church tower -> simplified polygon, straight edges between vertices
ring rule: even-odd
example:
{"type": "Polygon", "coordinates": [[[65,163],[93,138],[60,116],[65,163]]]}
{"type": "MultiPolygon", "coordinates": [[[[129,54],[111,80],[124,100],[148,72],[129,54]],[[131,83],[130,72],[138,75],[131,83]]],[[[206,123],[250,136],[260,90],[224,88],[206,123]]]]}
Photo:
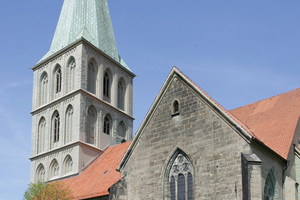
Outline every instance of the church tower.
{"type": "Polygon", "coordinates": [[[109,146],[124,142],[132,139],[133,131],[133,80],[135,76],[118,54],[109,12],[106,0],[65,0],[49,52],[32,68],[34,74],[33,79],[32,125],[31,156],[31,183],[40,180],[54,180],[78,174],[109,146]]]}

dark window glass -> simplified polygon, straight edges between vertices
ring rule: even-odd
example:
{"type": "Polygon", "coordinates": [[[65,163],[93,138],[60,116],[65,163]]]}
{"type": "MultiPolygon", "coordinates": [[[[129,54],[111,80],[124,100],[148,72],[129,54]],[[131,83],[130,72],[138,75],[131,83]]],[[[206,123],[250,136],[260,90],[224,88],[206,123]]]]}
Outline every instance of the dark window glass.
{"type": "Polygon", "coordinates": [[[61,86],[62,76],[61,69],[59,68],[56,73],[56,93],[57,93],[61,91],[61,86]]]}
{"type": "Polygon", "coordinates": [[[58,112],[57,112],[54,117],[54,143],[59,141],[59,134],[60,118],[58,112]]]}
{"type": "Polygon", "coordinates": [[[110,126],[110,122],[108,118],[109,117],[105,117],[104,122],[104,131],[103,132],[109,135],[110,133],[109,134],[110,126]]]}
{"type": "Polygon", "coordinates": [[[103,95],[107,97],[108,99],[109,97],[109,76],[107,72],[104,74],[104,77],[103,82],[104,80],[103,87],[103,95]]]}
{"type": "Polygon", "coordinates": [[[171,192],[171,200],[176,200],[176,192],[175,189],[176,191],[175,184],[175,179],[173,175],[171,178],[170,188],[171,192]]]}
{"type": "Polygon", "coordinates": [[[192,175],[191,173],[188,173],[188,200],[192,200],[193,194],[193,181],[192,178],[193,180],[192,175]]]}
{"type": "Polygon", "coordinates": [[[174,100],[173,107],[173,113],[178,113],[179,111],[179,104],[177,100],[175,102],[174,100]]]}
{"type": "Polygon", "coordinates": [[[123,85],[121,81],[119,81],[118,86],[118,108],[119,108],[123,110],[124,110],[124,92],[123,85]]]}
{"type": "Polygon", "coordinates": [[[179,174],[178,179],[178,200],[185,200],[185,178],[183,174],[179,174]]]}

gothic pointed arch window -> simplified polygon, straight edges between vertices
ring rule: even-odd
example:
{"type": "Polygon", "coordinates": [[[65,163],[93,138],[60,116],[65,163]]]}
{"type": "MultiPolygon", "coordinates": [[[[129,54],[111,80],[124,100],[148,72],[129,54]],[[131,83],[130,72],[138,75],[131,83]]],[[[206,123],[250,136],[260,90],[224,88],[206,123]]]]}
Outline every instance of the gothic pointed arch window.
{"type": "Polygon", "coordinates": [[[51,163],[49,168],[50,172],[50,179],[55,177],[59,176],[59,167],[58,163],[56,159],[53,159],[51,163]]]}
{"type": "Polygon", "coordinates": [[[107,71],[104,73],[103,82],[103,96],[107,99],[111,98],[110,97],[110,79],[109,74],[107,71]]]}
{"type": "Polygon", "coordinates": [[[124,84],[122,80],[121,79],[118,83],[118,107],[119,109],[124,110],[124,102],[125,92],[125,88],[124,84]]]}
{"type": "Polygon", "coordinates": [[[45,71],[41,76],[40,83],[40,93],[39,91],[40,96],[39,97],[40,101],[40,105],[42,105],[46,103],[47,102],[48,88],[48,75],[45,71]]]}
{"type": "Polygon", "coordinates": [[[58,141],[59,143],[60,133],[60,116],[58,111],[55,111],[52,118],[52,128],[51,133],[52,131],[51,138],[51,147],[57,146],[58,141]]]}
{"type": "Polygon", "coordinates": [[[126,129],[125,125],[123,121],[121,121],[118,126],[118,132],[117,132],[119,136],[121,136],[123,138],[127,137],[126,136],[126,129]]]}
{"type": "Polygon", "coordinates": [[[106,135],[110,135],[110,130],[111,132],[110,128],[111,130],[111,118],[108,114],[104,117],[103,128],[103,133],[108,134],[106,135]]]}
{"type": "Polygon", "coordinates": [[[46,122],[44,117],[42,117],[39,122],[38,127],[37,145],[37,154],[38,154],[44,151],[44,145],[46,126],[46,122]]]}
{"type": "Polygon", "coordinates": [[[273,200],[278,199],[278,193],[276,185],[276,181],[273,170],[271,169],[269,172],[265,182],[264,189],[264,200],[273,200]]]}
{"type": "Polygon", "coordinates": [[[166,168],[165,172],[164,181],[164,193],[165,191],[164,198],[166,200],[193,200],[193,167],[191,162],[187,155],[182,151],[181,150],[177,150],[173,155],[169,161],[166,168]]]}
{"type": "Polygon", "coordinates": [[[97,112],[93,105],[88,108],[87,115],[87,123],[86,130],[87,128],[86,135],[86,142],[92,144],[96,143],[95,142],[96,125],[97,117],[97,112]]]}
{"type": "Polygon", "coordinates": [[[39,164],[38,168],[37,166],[35,181],[36,179],[36,183],[38,181],[45,181],[45,177],[46,179],[45,174],[45,169],[43,164],[39,164]]]}
{"type": "Polygon", "coordinates": [[[88,66],[88,74],[87,89],[88,91],[94,94],[96,94],[96,90],[97,74],[97,68],[95,64],[93,63],[95,62],[90,62],[88,66]]]}
{"type": "Polygon", "coordinates": [[[62,82],[62,73],[61,68],[58,64],[58,66],[55,72],[55,92],[57,93],[61,92],[62,82]]]}
{"type": "Polygon", "coordinates": [[[73,168],[73,161],[70,155],[67,155],[64,160],[64,174],[67,174],[72,172],[73,168]]]}
{"type": "Polygon", "coordinates": [[[65,124],[65,132],[64,143],[66,144],[72,141],[72,135],[73,119],[73,106],[71,105],[69,105],[66,111],[65,124]]]}
{"type": "Polygon", "coordinates": [[[67,69],[67,92],[69,92],[73,90],[74,90],[75,86],[75,76],[76,76],[75,72],[76,64],[75,59],[72,55],[72,57],[70,57],[68,62],[67,69]]]}

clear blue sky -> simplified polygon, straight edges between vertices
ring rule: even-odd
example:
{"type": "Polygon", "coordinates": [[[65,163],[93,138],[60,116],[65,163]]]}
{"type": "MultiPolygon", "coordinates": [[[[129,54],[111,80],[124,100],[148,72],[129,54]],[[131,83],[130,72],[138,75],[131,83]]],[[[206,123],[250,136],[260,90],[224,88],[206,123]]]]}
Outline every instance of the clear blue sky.
{"type": "MultiPolygon", "coordinates": [[[[243,1],[239,0],[195,0],[191,1],[167,0],[108,0],[116,40],[119,53],[131,69],[137,76],[134,81],[134,130],[136,131],[172,67],[176,66],[226,109],[231,109],[247,104],[300,87],[300,11],[300,1],[262,0],[243,1]]],[[[30,169],[31,117],[32,85],[32,72],[29,68],[35,65],[49,49],[58,19],[63,0],[28,0],[6,0],[1,2],[0,15],[1,38],[0,43],[0,160],[0,200],[15,199],[21,199],[29,181],[30,169]]]]}

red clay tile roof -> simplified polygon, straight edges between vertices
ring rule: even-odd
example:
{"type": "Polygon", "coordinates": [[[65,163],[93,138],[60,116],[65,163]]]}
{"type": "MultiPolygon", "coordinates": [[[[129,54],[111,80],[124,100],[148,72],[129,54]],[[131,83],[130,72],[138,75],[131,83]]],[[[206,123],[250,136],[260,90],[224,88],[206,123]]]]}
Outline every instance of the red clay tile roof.
{"type": "Polygon", "coordinates": [[[295,131],[298,122],[300,111],[300,88],[266,99],[241,107],[229,111],[238,118],[244,123],[248,126],[255,135],[255,137],[278,154],[286,160],[291,146],[295,131]]]}
{"type": "Polygon", "coordinates": [[[198,89],[205,95],[213,102],[224,112],[232,119],[237,123],[246,131],[252,136],[254,136],[254,135],[248,127],[239,119],[233,115],[229,111],[224,108],[212,98],[196,84],[189,78],[177,68],[175,67],[174,67],[179,73],[185,77],[198,89]]]}
{"type": "Polygon", "coordinates": [[[121,174],[116,169],[130,144],[130,142],[125,143],[114,146],[112,146],[107,149],[92,163],[80,174],[78,176],[69,178],[62,180],[62,182],[72,190],[75,199],[83,199],[100,196],[107,195],[109,194],[108,189],[114,184],[121,179],[121,174]]]}

